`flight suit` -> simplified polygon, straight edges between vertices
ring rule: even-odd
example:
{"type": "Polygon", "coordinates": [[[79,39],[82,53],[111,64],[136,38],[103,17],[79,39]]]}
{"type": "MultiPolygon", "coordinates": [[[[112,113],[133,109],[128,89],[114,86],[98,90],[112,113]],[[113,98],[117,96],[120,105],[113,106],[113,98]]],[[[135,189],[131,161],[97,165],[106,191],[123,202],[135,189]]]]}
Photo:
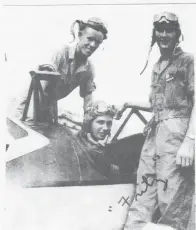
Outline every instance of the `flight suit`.
{"type": "Polygon", "coordinates": [[[157,222],[158,223],[169,225],[175,229],[182,230],[186,229],[191,214],[192,204],[192,199],[194,191],[194,171],[192,167],[182,168],[176,164],[176,155],[179,148],[183,141],[187,131],[193,106],[194,86],[194,60],[191,54],[183,52],[179,46],[175,51],[170,59],[165,61],[161,56],[159,60],[154,66],[152,74],[152,80],[150,100],[153,110],[154,117],[147,126],[147,136],[143,148],[137,173],[137,187],[135,199],[130,208],[126,225],[124,229],[129,230],[138,230],[143,228],[147,222],[151,222],[153,217],[154,211],[158,206],[160,213],[160,217],[157,222]]]}

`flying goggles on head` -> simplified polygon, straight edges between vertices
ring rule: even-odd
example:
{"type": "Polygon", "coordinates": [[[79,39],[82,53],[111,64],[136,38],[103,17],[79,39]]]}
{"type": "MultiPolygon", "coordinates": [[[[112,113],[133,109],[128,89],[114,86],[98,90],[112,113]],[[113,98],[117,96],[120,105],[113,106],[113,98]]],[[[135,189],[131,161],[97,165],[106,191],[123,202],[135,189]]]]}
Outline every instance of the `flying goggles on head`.
{"type": "Polygon", "coordinates": [[[104,102],[100,101],[99,102],[95,102],[86,109],[85,114],[85,115],[88,114],[96,114],[98,115],[109,114],[113,116],[115,115],[116,111],[114,106],[113,105],[109,105],[104,102]]]}
{"type": "Polygon", "coordinates": [[[101,20],[101,19],[95,17],[91,17],[93,18],[89,18],[86,22],[82,22],[85,24],[90,27],[91,27],[96,30],[102,32],[104,34],[104,38],[108,37],[105,35],[108,33],[107,29],[105,25],[101,20]]]}
{"type": "Polygon", "coordinates": [[[159,14],[154,15],[153,22],[154,24],[159,23],[165,22],[168,23],[178,23],[178,18],[175,14],[168,12],[164,12],[159,14]]]}
{"type": "Polygon", "coordinates": [[[71,26],[71,34],[73,35],[74,41],[75,39],[74,27],[76,23],[79,25],[79,30],[83,30],[85,27],[89,27],[96,30],[101,32],[104,35],[104,39],[108,38],[107,37],[108,29],[107,31],[106,25],[102,22],[100,18],[94,17],[92,17],[87,20],[88,21],[76,20],[74,21],[71,26]]]}
{"type": "Polygon", "coordinates": [[[156,30],[160,32],[164,32],[164,31],[168,32],[172,32],[173,31],[177,29],[175,28],[179,28],[178,18],[175,14],[167,12],[163,12],[165,13],[157,14],[155,15],[153,19],[153,23],[156,30]]]}
{"type": "Polygon", "coordinates": [[[85,110],[83,123],[82,130],[86,132],[90,132],[90,128],[91,122],[95,119],[100,116],[107,115],[114,117],[117,111],[115,107],[116,106],[106,104],[104,101],[98,101],[94,102],[85,110]]]}

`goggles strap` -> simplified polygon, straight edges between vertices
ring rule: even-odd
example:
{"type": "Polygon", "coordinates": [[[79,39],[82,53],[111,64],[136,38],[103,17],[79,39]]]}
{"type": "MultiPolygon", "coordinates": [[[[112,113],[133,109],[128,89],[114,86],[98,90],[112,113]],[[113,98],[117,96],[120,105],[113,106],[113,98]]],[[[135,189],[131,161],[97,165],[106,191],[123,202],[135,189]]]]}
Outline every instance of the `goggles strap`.
{"type": "Polygon", "coordinates": [[[146,68],[148,64],[150,55],[152,48],[151,46],[148,52],[147,59],[144,67],[140,74],[141,75],[142,75],[146,68]]]}
{"type": "Polygon", "coordinates": [[[70,30],[71,35],[73,36],[73,40],[70,42],[74,42],[76,38],[75,34],[74,29],[76,22],[79,26],[81,22],[80,20],[75,20],[72,24],[70,30]]]}
{"type": "Polygon", "coordinates": [[[149,61],[150,55],[150,54],[155,43],[154,34],[154,30],[152,33],[152,39],[149,51],[148,52],[147,59],[144,67],[140,74],[141,76],[147,67],[149,61]]]}

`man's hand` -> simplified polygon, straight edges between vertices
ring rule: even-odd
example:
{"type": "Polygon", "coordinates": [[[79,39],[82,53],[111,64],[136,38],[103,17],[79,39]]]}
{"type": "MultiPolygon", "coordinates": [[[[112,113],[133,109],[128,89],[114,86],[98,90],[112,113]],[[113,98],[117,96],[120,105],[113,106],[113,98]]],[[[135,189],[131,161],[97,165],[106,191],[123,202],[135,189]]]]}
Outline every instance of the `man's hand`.
{"type": "Polygon", "coordinates": [[[92,104],[93,100],[93,95],[94,94],[91,93],[87,94],[84,98],[83,105],[84,113],[88,107],[92,104]]]}
{"type": "Polygon", "coordinates": [[[185,138],[179,149],[177,153],[176,160],[176,164],[181,166],[182,167],[188,167],[192,165],[194,160],[195,148],[195,140],[188,137],[185,137],[185,138]]]}
{"type": "Polygon", "coordinates": [[[119,108],[117,113],[115,117],[116,120],[122,119],[121,118],[124,112],[127,108],[133,108],[131,109],[135,108],[135,109],[144,111],[151,112],[152,110],[151,104],[150,103],[132,102],[125,102],[127,103],[123,103],[125,104],[119,108]]]}
{"type": "Polygon", "coordinates": [[[56,71],[55,67],[49,64],[41,64],[43,65],[39,65],[38,68],[39,71],[44,71],[55,72],[56,71]]]}
{"type": "Polygon", "coordinates": [[[122,106],[120,106],[117,110],[117,114],[116,112],[115,118],[116,120],[120,120],[121,119],[124,112],[129,104],[130,103],[126,103],[122,106]]]}

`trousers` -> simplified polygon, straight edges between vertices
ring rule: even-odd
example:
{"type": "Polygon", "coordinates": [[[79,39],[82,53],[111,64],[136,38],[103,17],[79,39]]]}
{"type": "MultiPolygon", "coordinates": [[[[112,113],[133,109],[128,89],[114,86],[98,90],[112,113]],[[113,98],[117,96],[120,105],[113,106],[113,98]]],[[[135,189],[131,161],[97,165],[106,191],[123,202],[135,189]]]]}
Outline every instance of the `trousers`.
{"type": "Polygon", "coordinates": [[[129,210],[126,224],[124,230],[137,230],[141,229],[149,222],[153,222],[153,217],[157,208],[159,209],[159,215],[156,220],[156,223],[168,225],[175,229],[182,230],[186,229],[191,215],[193,195],[194,195],[194,171],[193,167],[185,168],[176,165],[176,155],[179,148],[184,139],[188,126],[189,118],[173,118],[160,121],[149,130],[142,151],[140,161],[137,173],[137,185],[135,198],[129,210]]]}

